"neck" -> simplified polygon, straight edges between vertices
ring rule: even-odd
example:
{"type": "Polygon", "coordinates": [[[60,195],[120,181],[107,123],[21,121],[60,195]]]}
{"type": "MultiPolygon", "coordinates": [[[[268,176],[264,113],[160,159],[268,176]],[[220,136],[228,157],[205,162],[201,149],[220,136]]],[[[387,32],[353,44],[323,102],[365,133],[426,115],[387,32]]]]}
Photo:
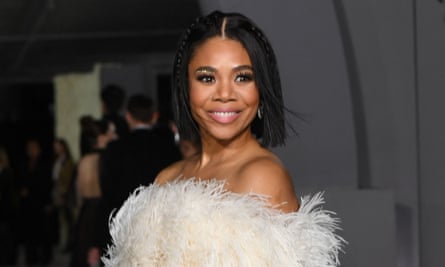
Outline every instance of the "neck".
{"type": "Polygon", "coordinates": [[[101,139],[103,138],[100,138],[97,143],[97,146],[93,149],[95,150],[99,150],[103,149],[107,146],[108,142],[108,141],[104,139],[106,138],[101,139]]]}
{"type": "Polygon", "coordinates": [[[151,125],[149,124],[140,124],[136,125],[130,128],[133,130],[142,129],[147,129],[151,128],[151,125]]]}
{"type": "Polygon", "coordinates": [[[142,129],[146,129],[151,127],[151,124],[150,124],[146,122],[142,122],[138,121],[136,122],[132,122],[130,125],[131,130],[142,129]]]}
{"type": "Polygon", "coordinates": [[[258,146],[259,144],[253,135],[249,132],[245,134],[237,137],[231,140],[217,140],[213,138],[206,138],[205,135],[202,139],[202,148],[201,157],[200,161],[202,166],[207,164],[209,162],[220,162],[232,159],[237,157],[241,152],[246,150],[247,147],[258,146]]]}

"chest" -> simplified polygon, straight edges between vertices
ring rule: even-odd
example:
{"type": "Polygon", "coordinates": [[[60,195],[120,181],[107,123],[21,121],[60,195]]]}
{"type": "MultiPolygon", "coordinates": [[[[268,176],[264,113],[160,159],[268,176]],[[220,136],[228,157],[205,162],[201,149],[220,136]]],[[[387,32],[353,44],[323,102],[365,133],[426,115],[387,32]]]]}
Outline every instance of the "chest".
{"type": "Polygon", "coordinates": [[[211,179],[222,180],[226,181],[226,189],[230,189],[231,187],[235,185],[239,177],[243,165],[241,161],[237,162],[232,162],[216,163],[210,163],[205,166],[201,166],[197,164],[190,164],[185,166],[182,170],[180,175],[185,178],[195,177],[203,180],[211,179]]]}

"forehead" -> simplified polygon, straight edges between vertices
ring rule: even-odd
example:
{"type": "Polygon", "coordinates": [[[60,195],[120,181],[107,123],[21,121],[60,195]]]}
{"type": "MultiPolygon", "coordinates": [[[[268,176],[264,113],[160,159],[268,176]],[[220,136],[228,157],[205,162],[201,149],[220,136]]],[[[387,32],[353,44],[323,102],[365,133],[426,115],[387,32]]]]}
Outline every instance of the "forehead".
{"type": "Polygon", "coordinates": [[[251,65],[251,61],[247,51],[244,47],[239,41],[227,38],[216,36],[218,37],[213,37],[207,40],[201,44],[196,48],[190,61],[188,65],[205,64],[211,65],[216,64],[222,64],[226,63],[230,64],[234,64],[251,65]]]}

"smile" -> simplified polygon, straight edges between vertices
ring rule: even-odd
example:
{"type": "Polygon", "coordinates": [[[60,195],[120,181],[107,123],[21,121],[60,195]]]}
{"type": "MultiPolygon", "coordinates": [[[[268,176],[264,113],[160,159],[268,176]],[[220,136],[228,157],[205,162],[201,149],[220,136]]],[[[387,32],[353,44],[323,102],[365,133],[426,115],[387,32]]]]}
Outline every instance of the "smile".
{"type": "Polygon", "coordinates": [[[209,112],[210,117],[214,118],[212,119],[220,123],[229,123],[233,121],[238,117],[240,113],[235,111],[211,111],[213,112],[209,112]]]}
{"type": "Polygon", "coordinates": [[[228,117],[233,116],[237,114],[237,112],[212,112],[217,116],[224,117],[228,117]]]}

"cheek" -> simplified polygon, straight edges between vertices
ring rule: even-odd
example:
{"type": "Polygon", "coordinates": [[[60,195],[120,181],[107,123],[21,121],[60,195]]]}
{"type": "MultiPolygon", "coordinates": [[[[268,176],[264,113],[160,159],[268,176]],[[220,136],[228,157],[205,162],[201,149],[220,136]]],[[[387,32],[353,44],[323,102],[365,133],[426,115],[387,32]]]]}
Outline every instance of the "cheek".
{"type": "Polygon", "coordinates": [[[200,86],[196,84],[191,83],[189,88],[189,96],[190,106],[193,112],[193,108],[195,107],[195,108],[203,105],[209,97],[210,95],[210,90],[206,90],[200,86]]]}
{"type": "Polygon", "coordinates": [[[247,90],[242,91],[241,95],[246,103],[247,104],[250,106],[258,106],[259,104],[259,93],[257,88],[255,87],[257,86],[253,86],[247,90]]]}

